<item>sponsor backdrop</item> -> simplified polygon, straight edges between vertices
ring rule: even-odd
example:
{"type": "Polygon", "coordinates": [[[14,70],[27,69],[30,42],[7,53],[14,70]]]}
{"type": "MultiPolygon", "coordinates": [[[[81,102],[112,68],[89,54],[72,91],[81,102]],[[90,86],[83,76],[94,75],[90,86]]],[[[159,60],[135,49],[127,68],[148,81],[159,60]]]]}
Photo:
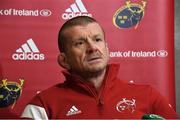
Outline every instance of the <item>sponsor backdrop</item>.
{"type": "MultiPolygon", "coordinates": [[[[109,44],[110,56],[111,58],[110,62],[120,64],[120,69],[119,76],[121,79],[131,83],[144,84],[150,84],[166,97],[171,105],[175,108],[174,67],[174,45],[173,36],[174,32],[173,25],[173,0],[128,0],[100,0],[96,1],[88,0],[45,0],[41,1],[33,0],[29,1],[19,0],[1,0],[0,9],[0,73],[0,118],[18,118],[25,106],[31,98],[43,90],[57,83],[65,81],[61,73],[61,69],[57,62],[58,51],[57,40],[58,31],[61,25],[67,20],[79,15],[91,16],[97,19],[101,24],[103,26],[106,33],[106,38],[109,44]]],[[[55,96],[51,99],[55,99],[56,95],[55,96]]]]}

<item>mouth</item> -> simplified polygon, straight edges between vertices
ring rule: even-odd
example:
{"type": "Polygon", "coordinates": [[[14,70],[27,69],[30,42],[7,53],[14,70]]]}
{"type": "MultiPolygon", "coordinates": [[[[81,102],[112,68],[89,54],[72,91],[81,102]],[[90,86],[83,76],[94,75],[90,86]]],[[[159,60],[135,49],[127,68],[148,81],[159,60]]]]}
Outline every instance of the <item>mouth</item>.
{"type": "Polygon", "coordinates": [[[92,63],[96,63],[100,62],[102,58],[100,57],[94,57],[87,59],[87,62],[92,63]]]}

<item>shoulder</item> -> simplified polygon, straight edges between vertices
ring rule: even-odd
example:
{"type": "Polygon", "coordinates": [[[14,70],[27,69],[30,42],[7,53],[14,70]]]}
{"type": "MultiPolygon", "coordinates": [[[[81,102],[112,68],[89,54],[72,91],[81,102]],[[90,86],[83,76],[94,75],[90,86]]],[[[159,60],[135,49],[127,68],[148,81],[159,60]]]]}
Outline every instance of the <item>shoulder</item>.
{"type": "Polygon", "coordinates": [[[57,94],[58,96],[60,92],[62,94],[67,91],[68,91],[69,87],[64,83],[61,83],[57,84],[44,90],[40,91],[40,93],[36,96],[45,97],[55,97],[57,94]]]}
{"type": "Polygon", "coordinates": [[[162,95],[159,91],[149,84],[132,83],[129,83],[125,81],[125,82],[123,81],[124,86],[125,86],[124,88],[126,92],[126,94],[129,94],[135,96],[139,96],[138,98],[145,100],[146,100],[149,106],[150,109],[151,107],[151,110],[156,111],[154,110],[159,110],[161,108],[163,108],[160,110],[166,109],[166,110],[169,109],[169,103],[165,96],[162,95]],[[159,107],[160,105],[161,107],[159,107]]]}
{"type": "Polygon", "coordinates": [[[117,83],[118,87],[119,85],[120,87],[133,92],[149,92],[149,93],[153,90],[154,90],[152,86],[150,84],[146,84],[136,83],[133,81],[118,80],[117,83]]]}
{"type": "Polygon", "coordinates": [[[52,92],[57,92],[62,90],[67,89],[67,87],[65,83],[61,83],[57,84],[46,89],[40,92],[42,94],[44,94],[52,92]]]}
{"type": "Polygon", "coordinates": [[[65,95],[67,90],[69,89],[65,83],[61,83],[57,84],[46,89],[41,91],[33,97],[31,101],[29,102],[32,103],[40,103],[38,102],[42,103],[54,100],[55,97],[59,97],[60,99],[60,97],[65,95]]]}

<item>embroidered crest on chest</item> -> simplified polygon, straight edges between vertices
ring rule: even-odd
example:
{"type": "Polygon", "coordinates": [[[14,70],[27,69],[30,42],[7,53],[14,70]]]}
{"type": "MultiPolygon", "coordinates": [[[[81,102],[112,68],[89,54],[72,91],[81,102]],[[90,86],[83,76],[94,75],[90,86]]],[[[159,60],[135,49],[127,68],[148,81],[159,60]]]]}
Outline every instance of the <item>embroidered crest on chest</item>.
{"type": "Polygon", "coordinates": [[[129,100],[125,98],[122,99],[122,100],[117,103],[116,108],[118,112],[123,112],[128,111],[132,113],[135,111],[136,105],[136,100],[135,99],[129,100]]]}

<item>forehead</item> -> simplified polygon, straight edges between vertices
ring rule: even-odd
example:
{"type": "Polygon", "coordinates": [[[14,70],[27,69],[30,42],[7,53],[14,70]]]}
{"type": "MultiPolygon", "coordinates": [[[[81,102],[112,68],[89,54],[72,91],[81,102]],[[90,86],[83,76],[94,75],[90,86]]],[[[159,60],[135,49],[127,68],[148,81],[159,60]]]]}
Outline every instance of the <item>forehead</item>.
{"type": "Polygon", "coordinates": [[[104,33],[101,27],[98,23],[94,22],[92,23],[90,23],[86,25],[78,25],[71,27],[70,27],[65,30],[64,31],[64,35],[69,38],[70,37],[74,37],[80,35],[80,36],[87,35],[104,35],[104,33]]]}

